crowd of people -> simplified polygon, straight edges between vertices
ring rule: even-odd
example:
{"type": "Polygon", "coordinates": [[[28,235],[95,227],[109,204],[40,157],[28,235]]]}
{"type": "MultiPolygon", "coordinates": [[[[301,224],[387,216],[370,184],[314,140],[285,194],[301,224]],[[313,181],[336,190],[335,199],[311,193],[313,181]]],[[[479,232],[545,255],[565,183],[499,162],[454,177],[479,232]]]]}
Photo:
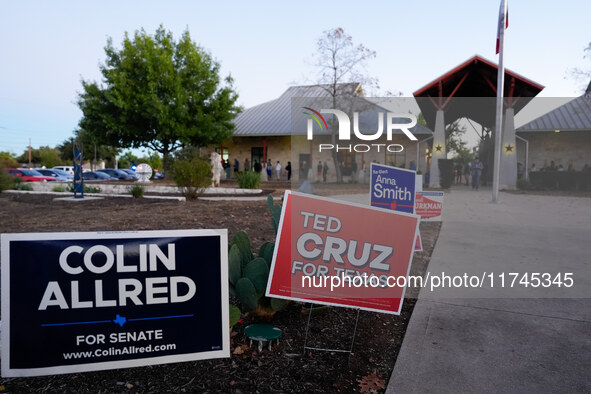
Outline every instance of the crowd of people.
{"type": "MultiPolygon", "coordinates": [[[[291,181],[292,168],[290,160],[284,168],[279,160],[274,166],[270,158],[265,162],[262,163],[255,159],[252,164],[248,157],[244,159],[242,171],[253,171],[260,173],[264,170],[267,176],[267,180],[270,181],[274,180],[279,181],[284,180],[291,181]]],[[[233,169],[234,173],[235,174],[241,171],[240,163],[238,159],[234,159],[232,168],[232,160],[229,157],[227,160],[221,159],[223,168],[224,168],[226,175],[226,179],[231,179],[231,169],[233,169]]]]}
{"type": "MultiPolygon", "coordinates": [[[[569,163],[566,169],[564,168],[562,164],[556,165],[554,161],[551,161],[549,165],[545,165],[539,168],[533,163],[530,168],[529,172],[545,171],[572,172],[577,172],[573,163],[569,163]]],[[[579,170],[582,172],[591,172],[591,168],[587,163],[579,170]]]]}

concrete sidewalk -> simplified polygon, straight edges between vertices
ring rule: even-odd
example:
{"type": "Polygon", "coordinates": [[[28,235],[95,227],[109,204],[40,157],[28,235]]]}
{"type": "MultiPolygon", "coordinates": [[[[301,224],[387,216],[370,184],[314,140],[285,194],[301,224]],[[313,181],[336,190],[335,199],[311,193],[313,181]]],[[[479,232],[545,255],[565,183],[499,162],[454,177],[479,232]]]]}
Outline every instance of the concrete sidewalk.
{"type": "Polygon", "coordinates": [[[491,204],[491,189],[476,192],[460,187],[445,195],[443,225],[429,267],[430,275],[492,275],[496,285],[495,289],[422,289],[411,319],[391,378],[386,393],[531,392],[591,392],[591,283],[590,279],[591,199],[583,198],[521,195],[500,193],[500,204],[491,204]],[[507,281],[501,289],[499,277],[504,272],[573,273],[574,287],[527,288],[522,284],[510,289],[507,281]]]}

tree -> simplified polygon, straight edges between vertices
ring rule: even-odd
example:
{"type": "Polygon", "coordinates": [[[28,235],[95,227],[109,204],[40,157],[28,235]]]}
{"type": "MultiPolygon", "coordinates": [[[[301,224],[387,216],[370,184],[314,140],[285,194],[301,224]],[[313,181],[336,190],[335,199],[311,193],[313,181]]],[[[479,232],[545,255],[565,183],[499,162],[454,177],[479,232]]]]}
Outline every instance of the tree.
{"type": "Polygon", "coordinates": [[[152,37],[143,30],[137,31],[131,39],[126,32],[121,49],[115,49],[110,37],[105,48],[106,62],[99,67],[103,77],[102,83],[82,81],[83,90],[78,99],[78,104],[83,113],[79,126],[94,137],[98,143],[121,148],[147,148],[162,153],[165,168],[170,167],[169,158],[174,151],[187,144],[201,146],[220,142],[231,136],[234,127],[232,120],[241,109],[235,105],[238,96],[232,86],[232,78],[227,76],[222,83],[219,76],[220,65],[204,50],[195,44],[186,30],[176,43],[171,33],[160,26],[152,37]]]}
{"type": "MultiPolygon", "coordinates": [[[[585,70],[578,68],[574,68],[568,71],[571,77],[582,84],[582,89],[584,93],[586,90],[591,89],[591,70],[585,70]]],[[[584,50],[585,54],[584,54],[583,58],[590,59],[591,61],[591,41],[584,50]]]]}
{"type": "MultiPolygon", "coordinates": [[[[62,160],[59,153],[58,149],[47,146],[42,146],[37,149],[31,149],[31,163],[50,168],[62,164],[62,160]]],[[[29,151],[27,148],[22,155],[17,158],[18,161],[22,163],[29,163],[29,151]]]]}
{"type": "Polygon", "coordinates": [[[59,150],[61,159],[66,162],[72,163],[74,158],[74,149],[81,149],[83,152],[83,156],[84,160],[90,160],[92,170],[97,161],[102,160],[107,162],[109,167],[114,167],[116,157],[119,153],[118,149],[113,147],[100,144],[94,136],[83,130],[78,130],[74,132],[76,137],[72,137],[62,142],[57,148],[59,150]]]}
{"type": "Polygon", "coordinates": [[[15,155],[9,152],[4,151],[0,151],[0,168],[7,168],[18,167],[19,165],[18,161],[16,159],[15,155]]]}
{"type": "MultiPolygon", "coordinates": [[[[333,108],[337,108],[337,101],[341,98],[351,98],[364,93],[352,89],[346,82],[354,82],[363,84],[367,87],[376,85],[376,80],[368,77],[364,71],[367,60],[376,57],[376,52],[361,45],[354,45],[352,38],[341,27],[325,31],[317,43],[317,48],[315,65],[319,70],[318,83],[323,86],[332,99],[333,108]]],[[[342,176],[336,150],[331,150],[338,183],[342,183],[342,176]]],[[[332,123],[331,132],[332,144],[337,145],[336,131],[332,123]]]]}
{"type": "MultiPolygon", "coordinates": [[[[445,127],[446,151],[447,152],[455,151],[459,156],[463,157],[467,157],[470,153],[470,149],[466,147],[468,143],[462,140],[462,136],[466,133],[467,129],[464,125],[460,124],[460,120],[459,119],[449,124],[445,127]]],[[[422,112],[417,117],[417,124],[427,127],[427,123],[422,112]]],[[[432,139],[429,144],[432,146],[432,139]]]]}

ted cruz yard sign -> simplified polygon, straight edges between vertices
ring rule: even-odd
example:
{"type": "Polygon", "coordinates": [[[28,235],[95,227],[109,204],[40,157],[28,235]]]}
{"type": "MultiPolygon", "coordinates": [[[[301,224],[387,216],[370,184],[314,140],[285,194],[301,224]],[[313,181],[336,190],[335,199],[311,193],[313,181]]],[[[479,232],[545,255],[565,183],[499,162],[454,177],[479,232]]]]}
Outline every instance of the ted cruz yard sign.
{"type": "Polygon", "coordinates": [[[396,278],[406,278],[410,269],[419,222],[418,216],[304,194],[286,191],[266,296],[324,304],[354,307],[367,310],[396,314],[400,313],[406,285],[400,286],[396,284],[396,278]]]}
{"type": "Polygon", "coordinates": [[[2,300],[2,376],[35,376],[120,368],[212,358],[229,357],[229,329],[227,274],[227,230],[176,230],[130,232],[1,234],[2,300]]]}

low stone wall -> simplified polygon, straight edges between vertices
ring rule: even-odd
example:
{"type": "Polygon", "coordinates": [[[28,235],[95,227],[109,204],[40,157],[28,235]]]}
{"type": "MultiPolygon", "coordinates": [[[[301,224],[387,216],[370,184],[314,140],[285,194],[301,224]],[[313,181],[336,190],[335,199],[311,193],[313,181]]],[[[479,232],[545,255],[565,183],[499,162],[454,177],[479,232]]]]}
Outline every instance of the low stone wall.
{"type": "MultiPolygon", "coordinates": [[[[115,182],[109,183],[102,183],[86,182],[87,185],[101,188],[101,193],[110,194],[128,194],[130,187],[136,184],[143,186],[146,193],[174,194],[179,193],[179,188],[172,186],[167,186],[155,185],[151,183],[142,183],[128,184],[130,183],[123,184],[115,182]]],[[[216,195],[221,194],[234,195],[238,194],[247,195],[262,193],[262,189],[248,189],[211,187],[206,189],[203,194],[206,195],[216,195]]],[[[58,185],[62,185],[67,186],[67,183],[59,182],[31,182],[34,191],[53,191],[53,188],[58,185]]]]}

